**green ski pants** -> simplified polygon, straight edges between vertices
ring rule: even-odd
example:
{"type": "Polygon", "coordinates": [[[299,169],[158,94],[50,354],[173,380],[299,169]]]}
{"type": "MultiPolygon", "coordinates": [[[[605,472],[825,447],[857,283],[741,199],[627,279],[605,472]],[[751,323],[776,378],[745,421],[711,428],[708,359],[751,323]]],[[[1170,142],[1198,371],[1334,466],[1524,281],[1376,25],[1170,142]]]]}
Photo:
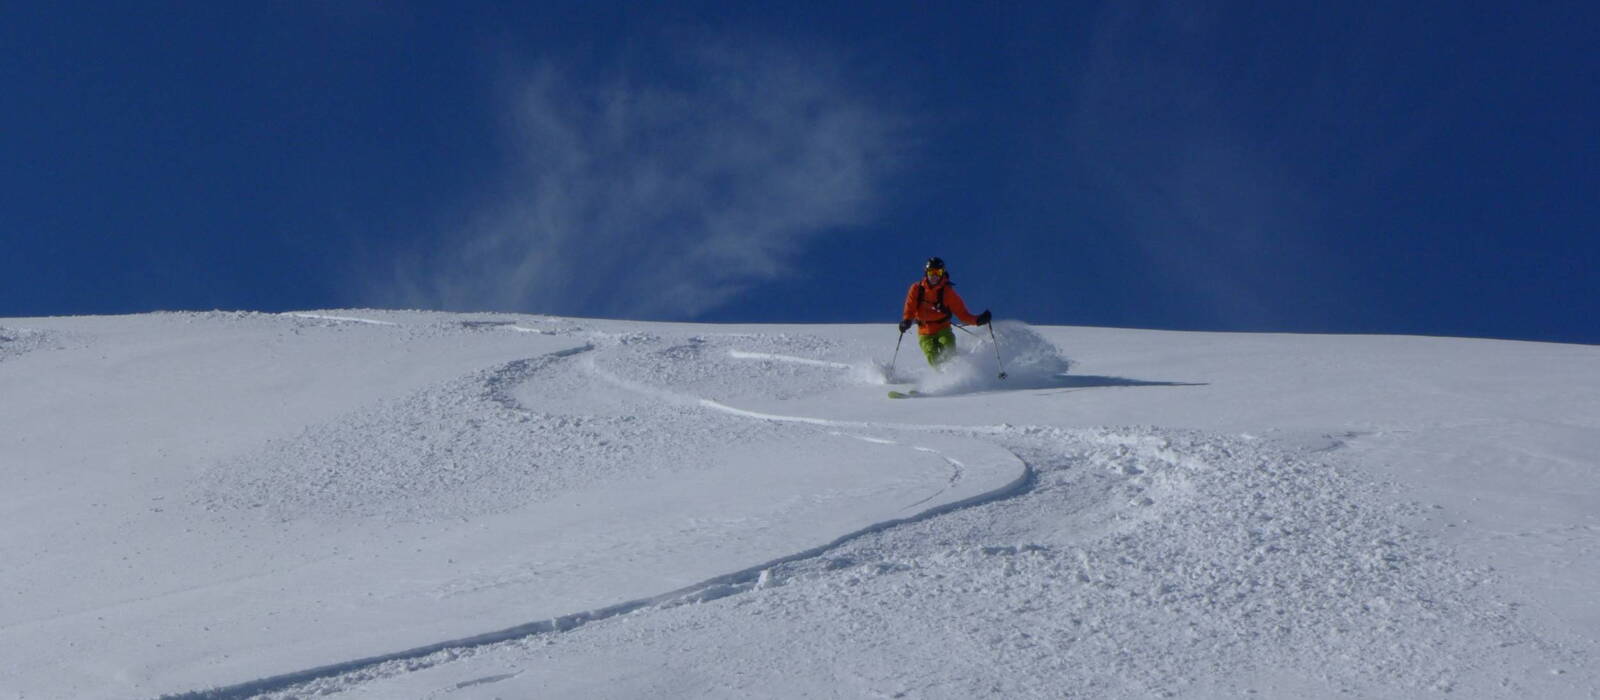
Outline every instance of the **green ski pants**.
{"type": "Polygon", "coordinates": [[[948,327],[938,333],[929,335],[919,335],[919,344],[930,365],[936,366],[943,361],[953,356],[956,349],[956,339],[952,328],[948,327]]]}

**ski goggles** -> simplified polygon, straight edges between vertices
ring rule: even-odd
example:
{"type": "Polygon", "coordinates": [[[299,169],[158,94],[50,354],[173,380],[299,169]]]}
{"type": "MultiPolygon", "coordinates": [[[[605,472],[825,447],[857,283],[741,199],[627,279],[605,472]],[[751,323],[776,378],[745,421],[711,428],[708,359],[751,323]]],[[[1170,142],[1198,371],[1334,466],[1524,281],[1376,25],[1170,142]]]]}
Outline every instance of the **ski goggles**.
{"type": "Polygon", "coordinates": [[[945,270],[937,268],[933,268],[925,270],[925,274],[932,276],[941,276],[945,274],[945,270]]]}

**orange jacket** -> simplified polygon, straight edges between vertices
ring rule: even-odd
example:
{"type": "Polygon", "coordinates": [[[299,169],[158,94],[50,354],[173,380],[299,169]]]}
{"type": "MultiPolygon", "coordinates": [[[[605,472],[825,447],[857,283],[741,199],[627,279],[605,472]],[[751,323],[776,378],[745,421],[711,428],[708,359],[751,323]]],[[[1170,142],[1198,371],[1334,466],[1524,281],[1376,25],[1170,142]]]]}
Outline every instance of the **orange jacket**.
{"type": "Polygon", "coordinates": [[[972,325],[977,323],[977,318],[969,312],[964,302],[947,279],[942,279],[937,285],[928,285],[925,278],[911,285],[905,303],[902,318],[917,321],[920,335],[934,335],[952,326],[950,319],[953,314],[966,324],[972,325]],[[919,288],[921,293],[919,302],[919,288]]]}

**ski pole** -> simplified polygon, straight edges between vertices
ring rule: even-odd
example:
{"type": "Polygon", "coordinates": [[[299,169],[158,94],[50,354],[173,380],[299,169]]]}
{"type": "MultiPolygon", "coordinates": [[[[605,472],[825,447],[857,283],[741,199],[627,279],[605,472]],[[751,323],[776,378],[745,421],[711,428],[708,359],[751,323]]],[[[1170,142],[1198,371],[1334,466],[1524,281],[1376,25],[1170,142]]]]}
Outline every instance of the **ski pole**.
{"type": "Polygon", "coordinates": [[[891,361],[888,374],[886,378],[889,382],[893,382],[894,368],[897,361],[898,353],[906,331],[901,330],[897,342],[895,351],[891,361]]]}
{"type": "Polygon", "coordinates": [[[991,333],[991,339],[994,347],[997,360],[997,366],[999,369],[998,379],[1003,380],[1007,379],[1007,373],[1003,370],[1003,365],[998,347],[998,343],[992,322],[989,326],[991,333]]]}

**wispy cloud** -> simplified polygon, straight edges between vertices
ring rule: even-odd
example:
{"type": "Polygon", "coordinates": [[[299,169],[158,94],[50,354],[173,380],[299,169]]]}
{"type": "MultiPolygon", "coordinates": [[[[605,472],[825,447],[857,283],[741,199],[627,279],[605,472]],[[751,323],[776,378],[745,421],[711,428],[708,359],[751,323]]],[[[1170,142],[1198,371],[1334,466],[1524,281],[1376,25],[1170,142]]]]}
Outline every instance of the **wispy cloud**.
{"type": "Polygon", "coordinates": [[[491,309],[642,318],[692,318],[725,303],[762,281],[778,278],[803,247],[870,222],[878,211],[886,179],[895,168],[899,120],[849,82],[844,65],[834,56],[783,48],[701,44],[673,52],[669,64],[602,76],[576,75],[550,60],[514,80],[509,139],[521,159],[504,200],[490,203],[460,230],[446,231],[432,242],[426,261],[400,266],[397,292],[410,304],[455,309],[491,309]]]}

